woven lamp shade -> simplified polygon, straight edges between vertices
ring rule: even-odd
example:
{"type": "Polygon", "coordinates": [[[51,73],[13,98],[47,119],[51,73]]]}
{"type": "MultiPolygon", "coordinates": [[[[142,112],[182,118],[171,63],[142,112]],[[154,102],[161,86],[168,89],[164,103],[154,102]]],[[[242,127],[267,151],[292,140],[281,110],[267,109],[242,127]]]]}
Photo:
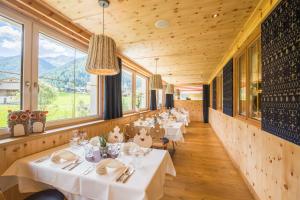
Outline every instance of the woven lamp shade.
{"type": "Polygon", "coordinates": [[[89,73],[99,75],[115,75],[119,73],[119,67],[117,58],[116,53],[116,45],[115,41],[111,38],[107,36],[103,35],[97,35],[93,34],[91,38],[89,43],[88,56],[86,66],[86,71],[89,73]]]}
{"type": "Polygon", "coordinates": [[[163,89],[162,80],[162,78],[160,74],[153,74],[150,79],[150,88],[153,90],[163,89]]]}
{"type": "Polygon", "coordinates": [[[172,84],[167,84],[166,93],[167,94],[174,94],[174,85],[172,84]]]}

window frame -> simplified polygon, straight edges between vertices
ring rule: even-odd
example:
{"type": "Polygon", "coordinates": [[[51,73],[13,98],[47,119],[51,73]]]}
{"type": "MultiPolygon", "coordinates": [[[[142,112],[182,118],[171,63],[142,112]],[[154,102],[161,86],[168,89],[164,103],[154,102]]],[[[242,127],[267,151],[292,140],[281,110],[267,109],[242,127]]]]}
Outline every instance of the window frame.
{"type": "Polygon", "coordinates": [[[143,111],[148,110],[149,106],[148,98],[149,96],[148,87],[149,89],[148,83],[149,85],[148,81],[149,83],[149,78],[139,73],[135,73],[135,101],[134,108],[136,112],[137,110],[136,105],[136,89],[137,77],[139,77],[145,80],[146,82],[146,89],[145,93],[146,97],[145,96],[146,103],[145,101],[145,106],[144,108],[140,108],[138,111],[143,111]]]}
{"type": "MultiPolygon", "coordinates": [[[[62,43],[63,44],[72,48],[80,50],[82,52],[87,53],[88,47],[75,41],[71,39],[59,32],[39,23],[34,23],[33,26],[32,59],[33,67],[32,71],[33,79],[32,77],[33,89],[31,94],[32,102],[32,108],[33,110],[37,109],[38,105],[38,77],[39,47],[39,33],[44,34],[45,36],[62,43]]],[[[54,120],[46,122],[46,125],[48,129],[54,128],[66,125],[73,124],[85,121],[90,121],[94,120],[101,119],[101,107],[97,103],[97,114],[84,117],[78,117],[66,119],[54,120]]],[[[100,96],[100,80],[98,75],[97,78],[97,102],[100,102],[101,97],[100,96]]]]}
{"type": "Polygon", "coordinates": [[[149,110],[150,103],[150,96],[149,81],[149,77],[144,75],[141,73],[140,73],[128,66],[124,63],[122,65],[122,70],[130,71],[132,74],[132,109],[124,112],[123,110],[123,114],[128,115],[126,114],[131,114],[135,113],[142,112],[149,110]],[[139,76],[143,78],[145,78],[146,82],[146,108],[144,108],[137,110],[136,107],[136,77],[139,76]]]}
{"type": "MultiPolygon", "coordinates": [[[[135,86],[134,79],[134,71],[126,66],[127,65],[122,64],[122,71],[125,70],[125,71],[129,71],[131,73],[132,87],[132,93],[131,110],[127,110],[127,111],[122,110],[123,112],[123,114],[129,114],[134,113],[135,109],[134,111],[134,107],[135,103],[132,101],[136,98],[133,97],[135,96],[134,93],[134,86],[135,88],[134,84],[135,86]]],[[[122,89],[122,86],[121,87],[122,89]]],[[[122,96],[123,98],[123,95],[122,96]]]]}
{"type": "MultiPolygon", "coordinates": [[[[21,101],[22,110],[36,110],[38,104],[37,100],[38,94],[37,92],[38,88],[38,61],[39,39],[39,33],[43,34],[66,45],[79,50],[83,52],[87,53],[88,46],[74,40],[68,37],[63,32],[54,29],[48,26],[43,24],[32,18],[19,13],[14,10],[4,5],[0,7],[0,15],[19,24],[23,25],[22,64],[22,80],[21,84],[22,90],[22,96],[21,101]]],[[[102,105],[104,103],[97,103],[97,114],[91,116],[66,119],[50,121],[46,123],[46,130],[51,129],[69,125],[84,122],[102,119],[102,115],[101,111],[103,110],[102,105]]],[[[103,101],[102,83],[102,79],[97,75],[97,102],[103,101]]],[[[4,135],[9,133],[8,127],[4,128],[0,128],[0,135],[4,135]]]]}
{"type": "MultiPolygon", "coordinates": [[[[30,87],[31,81],[31,49],[32,39],[31,35],[32,29],[32,22],[26,17],[3,5],[3,6],[0,7],[0,15],[3,17],[20,24],[23,26],[22,45],[22,66],[21,71],[22,75],[21,80],[21,87],[22,91],[21,102],[21,109],[25,110],[29,110],[31,107],[31,102],[30,95],[31,85],[30,87]],[[24,83],[29,83],[29,85],[28,85],[24,83]]],[[[9,132],[8,127],[4,127],[0,128],[0,135],[8,134],[9,132]]]]}
{"type": "Polygon", "coordinates": [[[256,29],[256,31],[249,38],[242,47],[236,54],[234,57],[234,73],[233,71],[234,77],[234,99],[233,97],[234,103],[234,117],[249,122],[249,123],[258,127],[261,127],[261,120],[256,119],[251,117],[250,114],[250,75],[251,77],[250,70],[249,51],[251,47],[253,47],[254,44],[258,42],[258,46],[260,57],[261,59],[261,46],[259,46],[261,38],[260,29],[256,29]],[[239,68],[238,63],[239,65],[239,58],[243,55],[245,56],[246,84],[246,102],[245,109],[246,107],[246,112],[245,116],[239,114],[239,68]]]}

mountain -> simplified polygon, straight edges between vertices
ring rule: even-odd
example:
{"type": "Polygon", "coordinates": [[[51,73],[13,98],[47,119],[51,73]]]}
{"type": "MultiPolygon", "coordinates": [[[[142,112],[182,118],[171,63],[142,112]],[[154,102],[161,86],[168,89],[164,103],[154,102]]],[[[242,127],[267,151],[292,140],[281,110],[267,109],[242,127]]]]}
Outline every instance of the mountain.
{"type": "Polygon", "coordinates": [[[60,55],[62,56],[52,57],[44,57],[40,59],[44,59],[42,60],[46,61],[54,66],[61,66],[66,64],[72,61],[74,61],[73,59],[75,58],[67,56],[63,55],[60,55]]]}
{"type": "MultiPolygon", "coordinates": [[[[59,89],[70,89],[74,87],[74,61],[70,57],[64,56],[58,56],[57,59],[48,57],[39,59],[39,77],[48,78],[43,80],[44,81],[59,89]],[[65,59],[65,61],[62,60],[65,59]]],[[[75,66],[75,77],[76,87],[86,87],[89,81],[90,75],[86,73],[85,69],[85,65],[86,59],[83,57],[75,60],[76,65],[75,66]]],[[[0,57],[0,71],[7,71],[16,73],[20,73],[21,61],[20,56],[14,56],[10,57],[0,57]]],[[[20,75],[14,75],[0,72],[0,80],[5,78],[14,77],[19,78],[20,75]]]]}

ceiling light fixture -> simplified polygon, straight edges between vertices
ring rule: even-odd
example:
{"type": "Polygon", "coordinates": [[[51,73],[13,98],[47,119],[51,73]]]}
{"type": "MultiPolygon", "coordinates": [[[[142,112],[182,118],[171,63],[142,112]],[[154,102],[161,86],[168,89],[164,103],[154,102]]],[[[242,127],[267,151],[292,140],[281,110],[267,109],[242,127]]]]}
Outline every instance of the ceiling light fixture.
{"type": "Polygon", "coordinates": [[[119,71],[119,66],[116,54],[116,45],[115,41],[111,38],[107,36],[104,35],[104,8],[106,8],[110,5],[108,0],[99,0],[98,2],[103,11],[102,20],[103,18],[102,25],[102,34],[93,34],[89,42],[88,56],[86,66],[86,71],[89,73],[99,75],[106,75],[106,76],[118,74],[120,70],[119,71]]]}
{"type": "Polygon", "coordinates": [[[161,29],[163,29],[169,27],[169,22],[167,20],[161,19],[159,21],[158,19],[155,23],[155,27],[161,29]]]}
{"type": "Polygon", "coordinates": [[[220,14],[216,13],[212,15],[212,18],[215,18],[219,16],[219,15],[220,14]]]}
{"type": "Polygon", "coordinates": [[[155,74],[152,75],[150,79],[150,81],[151,85],[150,85],[152,90],[156,90],[163,89],[162,80],[161,75],[157,73],[157,63],[159,59],[160,58],[155,58],[156,66],[156,70],[155,74]]]}

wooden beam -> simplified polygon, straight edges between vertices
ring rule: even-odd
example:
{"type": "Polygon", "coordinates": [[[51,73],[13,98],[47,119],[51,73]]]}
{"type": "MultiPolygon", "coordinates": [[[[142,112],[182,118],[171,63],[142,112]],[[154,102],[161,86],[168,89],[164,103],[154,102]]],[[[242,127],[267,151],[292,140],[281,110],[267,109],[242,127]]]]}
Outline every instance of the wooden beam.
{"type": "Polygon", "coordinates": [[[272,11],[278,4],[281,0],[261,0],[257,6],[254,11],[248,19],[239,33],[233,42],[231,46],[218,65],[211,75],[208,82],[211,82],[214,78],[225,65],[239,50],[243,44],[255,30],[264,20],[272,11]]]}
{"type": "Polygon", "coordinates": [[[83,28],[76,25],[70,20],[47,5],[38,1],[32,0],[3,0],[3,3],[8,6],[24,14],[28,15],[36,20],[53,28],[80,42],[84,44],[88,44],[91,33],[86,30],[83,28]]]}

